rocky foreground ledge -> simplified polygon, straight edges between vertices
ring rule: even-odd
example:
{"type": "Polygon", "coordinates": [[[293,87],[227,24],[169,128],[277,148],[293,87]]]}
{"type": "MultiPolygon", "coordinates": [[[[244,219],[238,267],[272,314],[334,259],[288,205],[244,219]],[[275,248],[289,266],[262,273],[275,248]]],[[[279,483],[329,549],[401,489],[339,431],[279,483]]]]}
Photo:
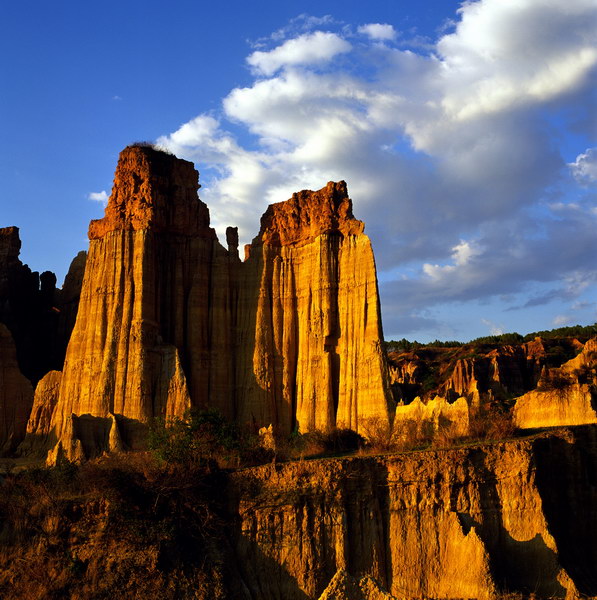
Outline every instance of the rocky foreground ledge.
{"type": "Polygon", "coordinates": [[[497,598],[575,598],[597,596],[597,425],[556,430],[508,442],[378,456],[299,461],[226,472],[211,469],[171,471],[151,467],[151,460],[132,454],[126,460],[104,459],[76,467],[64,464],[49,479],[31,471],[5,477],[0,507],[3,518],[0,540],[0,593],[5,597],[100,597],[195,598],[257,600],[340,600],[497,598]]]}

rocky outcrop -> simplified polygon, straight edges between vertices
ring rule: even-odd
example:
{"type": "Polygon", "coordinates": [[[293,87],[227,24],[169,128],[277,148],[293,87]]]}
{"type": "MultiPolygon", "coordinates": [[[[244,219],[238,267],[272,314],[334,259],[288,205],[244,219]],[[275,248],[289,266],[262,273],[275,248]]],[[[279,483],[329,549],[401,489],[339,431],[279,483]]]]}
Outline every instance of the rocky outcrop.
{"type": "Polygon", "coordinates": [[[15,272],[19,270],[22,266],[19,259],[21,244],[18,227],[5,227],[0,229],[0,297],[2,300],[0,307],[2,312],[0,313],[4,319],[9,310],[9,303],[10,289],[15,272]]]}
{"type": "Polygon", "coordinates": [[[445,398],[437,396],[425,402],[418,397],[408,404],[397,404],[393,427],[395,437],[415,438],[428,439],[434,437],[439,433],[453,439],[469,435],[469,405],[465,397],[461,397],[450,404],[445,398]]]}
{"type": "Polygon", "coordinates": [[[21,245],[18,227],[8,227],[0,229],[0,321],[6,325],[12,334],[16,348],[18,363],[23,374],[34,383],[53,366],[55,358],[54,352],[55,332],[58,316],[52,308],[55,304],[56,279],[52,273],[46,272],[40,277],[39,273],[31,271],[27,265],[23,265],[19,259],[21,245]]]}
{"type": "MultiPolygon", "coordinates": [[[[238,235],[234,227],[227,230],[228,250],[220,245],[209,223],[209,210],[197,196],[198,176],[192,164],[148,147],[132,146],[121,153],[105,218],[90,223],[90,242],[76,322],[68,346],[58,398],[49,429],[66,450],[75,446],[63,436],[78,436],[80,415],[88,415],[101,420],[113,415],[122,423],[122,444],[135,447],[133,429],[155,417],[181,416],[191,407],[215,407],[227,418],[256,427],[273,425],[277,431],[328,429],[337,425],[358,430],[361,421],[373,416],[389,421],[392,408],[382,344],[379,302],[373,254],[361,222],[354,218],[345,183],[330,183],[320,191],[296,193],[289,201],[270,206],[262,218],[261,231],[248,248],[244,264],[238,259],[238,235]]],[[[87,457],[100,452],[102,433],[95,436],[78,437],[87,457]]],[[[47,424],[32,432],[40,439],[50,439],[47,424]]]]}
{"type": "Polygon", "coordinates": [[[23,265],[19,259],[21,244],[18,227],[0,228],[0,321],[6,325],[12,334],[16,348],[18,364],[23,374],[35,385],[49,370],[62,368],[66,347],[76,315],[80,285],[76,275],[84,265],[84,254],[77,256],[65,281],[64,290],[56,289],[56,275],[48,271],[42,273],[32,272],[27,265],[23,265]]]}
{"type": "Polygon", "coordinates": [[[73,474],[72,467],[43,478],[14,474],[4,477],[0,499],[0,596],[9,598],[52,597],[94,597],[199,598],[253,600],[355,600],[491,598],[584,598],[597,596],[597,486],[597,427],[586,425],[499,443],[386,456],[339,458],[291,462],[225,472],[209,469],[158,469],[141,454],[87,463],[73,474]]]}
{"type": "Polygon", "coordinates": [[[367,576],[357,577],[352,576],[343,569],[338,571],[318,600],[396,600],[396,597],[391,595],[382,589],[376,581],[372,578],[367,576]]]}
{"type": "Polygon", "coordinates": [[[497,347],[482,343],[478,344],[473,343],[451,347],[421,347],[409,352],[390,352],[390,375],[395,397],[407,403],[419,396],[431,399],[438,395],[454,400],[464,396],[475,409],[486,403],[510,404],[511,399],[534,388],[537,384],[544,366],[555,363],[559,365],[577,352],[576,340],[544,340],[537,338],[532,341],[515,345],[505,345],[497,347]]]}
{"type": "Polygon", "coordinates": [[[595,549],[597,492],[590,482],[597,465],[597,440],[595,427],[588,427],[499,444],[438,451],[415,452],[384,457],[323,460],[260,467],[231,475],[239,494],[234,509],[241,519],[236,548],[237,561],[250,598],[298,599],[332,597],[335,589],[349,589],[358,599],[363,575],[377,582],[377,591],[401,598],[495,598],[504,593],[534,594],[539,598],[574,598],[597,593],[595,549]]]}
{"type": "Polygon", "coordinates": [[[67,343],[77,310],[79,286],[70,271],[65,284],[65,305],[61,300],[61,291],[56,288],[56,278],[52,272],[34,273],[18,259],[21,246],[18,227],[0,228],[0,404],[2,408],[0,446],[4,451],[11,451],[24,439],[26,426],[32,406],[34,385],[51,369],[61,368],[67,343]]]}
{"type": "Polygon", "coordinates": [[[61,371],[50,371],[40,381],[36,387],[33,406],[31,411],[27,428],[28,432],[31,433],[38,431],[48,431],[57,401],[62,377],[61,371]]]}
{"type": "Polygon", "coordinates": [[[586,342],[579,355],[557,368],[545,368],[536,388],[518,398],[513,410],[515,425],[521,429],[597,423],[597,337],[586,342]]]}
{"type": "Polygon", "coordinates": [[[61,369],[66,353],[66,349],[76,320],[80,298],[86,263],[87,255],[86,251],[80,251],[72,261],[59,293],[58,304],[59,313],[57,339],[57,352],[60,359],[60,367],[61,369]]]}
{"type": "Polygon", "coordinates": [[[506,397],[520,394],[535,386],[541,373],[541,369],[545,362],[546,352],[540,339],[518,346],[504,346],[491,350],[485,355],[477,357],[459,359],[456,363],[452,374],[441,388],[442,393],[447,394],[452,392],[459,396],[466,396],[475,404],[479,404],[483,398],[492,397],[506,397]]]}
{"type": "MultiPolygon", "coordinates": [[[[52,424],[57,439],[63,439],[63,432],[77,431],[68,425],[72,415],[90,415],[101,420],[115,414],[143,423],[156,416],[182,416],[191,405],[189,388],[196,390],[195,405],[203,405],[216,383],[207,366],[214,346],[211,342],[212,306],[217,305],[210,266],[226,255],[209,226],[209,210],[197,197],[197,174],[192,164],[148,148],[129,148],[121,154],[112,193],[103,219],[92,222],[89,229],[90,242],[76,323],[68,346],[59,396],[52,424]]],[[[219,374],[221,386],[230,380],[229,369],[219,374]]],[[[85,450],[89,456],[96,453],[92,447],[85,450]]],[[[222,356],[225,367],[230,356],[222,356]]],[[[214,344],[225,342],[217,337],[214,344]]]]}
{"type": "Polygon", "coordinates": [[[6,326],[0,323],[0,453],[6,453],[15,449],[25,436],[26,427],[33,400],[33,389],[28,379],[22,375],[17,362],[15,348],[12,336],[6,326]]]}

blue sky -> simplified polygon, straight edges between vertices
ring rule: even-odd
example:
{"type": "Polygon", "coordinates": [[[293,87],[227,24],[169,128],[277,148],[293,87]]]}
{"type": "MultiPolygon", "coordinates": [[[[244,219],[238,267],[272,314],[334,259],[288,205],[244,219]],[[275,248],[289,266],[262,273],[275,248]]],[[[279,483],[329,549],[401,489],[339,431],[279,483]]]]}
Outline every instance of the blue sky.
{"type": "Polygon", "coordinates": [[[208,203],[216,230],[237,224],[246,243],[258,232],[258,219],[268,203],[283,200],[299,189],[322,187],[329,180],[346,179],[357,217],[364,220],[376,252],[386,338],[465,339],[502,331],[530,331],[597,320],[597,115],[597,2],[593,0],[480,0],[468,2],[363,1],[355,2],[119,2],[85,3],[68,1],[49,3],[39,0],[6,5],[0,23],[0,177],[0,226],[19,225],[23,242],[21,259],[35,270],[54,270],[61,281],[73,256],[85,246],[88,221],[101,216],[119,151],[134,140],[154,140],[195,163],[201,174],[201,198],[208,203]]]}

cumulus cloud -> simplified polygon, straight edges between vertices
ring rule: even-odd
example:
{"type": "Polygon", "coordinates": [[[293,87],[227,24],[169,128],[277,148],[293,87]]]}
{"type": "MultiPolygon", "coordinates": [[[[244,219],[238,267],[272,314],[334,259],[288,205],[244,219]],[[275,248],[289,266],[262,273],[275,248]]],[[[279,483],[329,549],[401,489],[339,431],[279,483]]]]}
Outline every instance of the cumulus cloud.
{"type": "Polygon", "coordinates": [[[351,44],[335,33],[316,31],[316,32],[302,35],[294,39],[288,40],[271,51],[257,51],[251,54],[247,59],[248,64],[260,75],[270,76],[283,67],[302,65],[311,65],[325,63],[337,55],[351,51],[351,44]]]}
{"type": "Polygon", "coordinates": [[[267,44],[247,57],[256,79],[246,87],[233,89],[223,100],[219,113],[201,114],[157,141],[177,154],[195,161],[202,172],[203,198],[207,201],[219,232],[228,224],[238,224],[247,241],[257,231],[259,215],[268,203],[283,200],[299,189],[322,187],[329,180],[346,179],[355,202],[355,214],[364,220],[375,245],[386,323],[392,313],[396,336],[410,327],[433,330],[435,318],[420,311],[447,302],[462,302],[499,295],[524,293],[530,280],[552,286],[550,303],[557,297],[573,298],[575,276],[595,286],[595,206],[580,198],[581,186],[595,178],[595,148],[578,147],[576,161],[567,166],[559,146],[568,126],[561,118],[561,112],[590,113],[597,72],[597,10],[593,0],[563,3],[552,0],[479,0],[464,3],[450,28],[429,51],[378,43],[397,35],[392,25],[376,23],[359,26],[359,44],[348,27],[334,27],[333,19],[311,24],[306,16],[261,43],[267,44]],[[230,132],[229,122],[245,131],[242,142],[230,132]]]}
{"type": "Polygon", "coordinates": [[[397,33],[392,25],[388,24],[373,23],[364,25],[358,27],[358,33],[368,36],[372,40],[388,41],[396,39],[397,33]]]}
{"type": "Polygon", "coordinates": [[[581,86],[597,62],[597,50],[595,46],[596,10],[593,0],[579,0],[566,5],[550,0],[524,0],[514,3],[505,3],[500,0],[483,0],[475,2],[468,2],[459,10],[461,18],[454,32],[441,38],[437,45],[437,50],[443,64],[449,92],[442,100],[445,110],[457,120],[470,119],[476,115],[511,110],[515,107],[547,101],[581,86]]]}
{"type": "Polygon", "coordinates": [[[104,204],[106,204],[108,200],[108,196],[107,191],[103,190],[99,192],[92,192],[88,194],[88,199],[93,201],[100,202],[104,204]]]}
{"type": "Polygon", "coordinates": [[[575,179],[582,185],[588,185],[597,182],[597,148],[589,148],[583,153],[579,154],[576,158],[575,162],[569,164],[569,166],[575,179]]]}

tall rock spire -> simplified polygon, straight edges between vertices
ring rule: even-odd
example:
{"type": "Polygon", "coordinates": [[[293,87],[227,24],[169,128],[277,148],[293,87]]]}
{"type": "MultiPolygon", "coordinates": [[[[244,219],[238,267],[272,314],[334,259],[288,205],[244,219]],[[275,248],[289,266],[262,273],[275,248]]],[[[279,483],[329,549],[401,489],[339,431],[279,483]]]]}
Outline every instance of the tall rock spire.
{"type": "MultiPolygon", "coordinates": [[[[198,175],[192,164],[148,147],[131,146],[120,154],[111,195],[103,219],[91,222],[89,230],[90,244],[78,316],[67,352],[55,421],[58,432],[70,415],[88,414],[103,417],[114,414],[144,423],[153,417],[181,415],[191,406],[188,377],[194,378],[197,389],[208,383],[208,369],[202,369],[204,377],[198,376],[193,364],[204,364],[203,353],[209,353],[210,344],[207,338],[211,268],[217,242],[214,230],[209,227],[209,211],[197,196],[198,175]]],[[[197,402],[203,399],[198,392],[197,402]]]]}
{"type": "Polygon", "coordinates": [[[364,224],[354,218],[345,182],[329,183],[319,191],[300,191],[287,201],[271,205],[262,217],[260,234],[253,240],[245,267],[246,284],[242,286],[242,291],[252,290],[257,299],[253,353],[241,374],[249,377],[239,389],[242,420],[256,419],[260,422],[276,422],[286,431],[295,427],[303,431],[315,429],[327,430],[335,426],[357,429],[369,418],[391,419],[392,402],[388,389],[385,359],[381,347],[382,333],[375,264],[369,238],[363,233],[364,224]]]}

